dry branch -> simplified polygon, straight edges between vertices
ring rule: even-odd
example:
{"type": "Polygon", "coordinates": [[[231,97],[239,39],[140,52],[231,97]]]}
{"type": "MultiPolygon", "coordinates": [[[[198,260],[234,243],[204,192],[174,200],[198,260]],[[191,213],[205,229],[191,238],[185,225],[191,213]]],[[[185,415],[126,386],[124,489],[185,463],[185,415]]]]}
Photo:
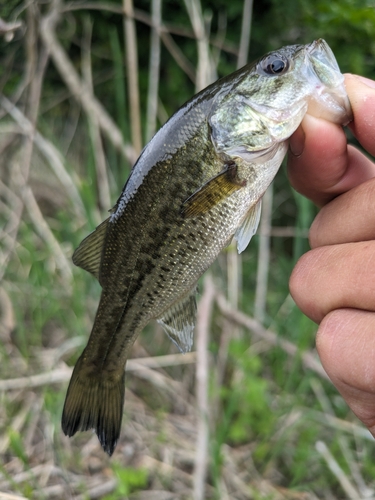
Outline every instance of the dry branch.
{"type": "Polygon", "coordinates": [[[60,245],[44,218],[32,191],[30,187],[26,186],[23,190],[22,194],[22,198],[29,214],[30,218],[34,225],[36,230],[48,246],[54,258],[56,266],[60,271],[66,287],[70,287],[73,275],[72,274],[71,266],[60,245]]]}
{"type": "Polygon", "coordinates": [[[244,0],[242,22],[240,45],[237,63],[237,68],[241,68],[243,66],[247,63],[249,48],[251,32],[253,2],[254,0],[244,0]]]}
{"type": "Polygon", "coordinates": [[[324,442],[318,441],[316,444],[316,449],[320,454],[333,474],[336,478],[344,491],[348,499],[353,500],[357,500],[361,498],[360,494],[352,484],[324,442]]]}
{"type": "MultiPolygon", "coordinates": [[[[64,367],[45,373],[30,376],[4,380],[0,380],[0,391],[6,391],[10,390],[31,388],[46,385],[65,382],[70,379],[72,372],[72,368],[64,367]]],[[[126,368],[126,371],[130,371],[141,370],[143,367],[156,369],[161,367],[172,366],[194,363],[196,362],[196,352],[192,352],[184,355],[180,354],[146,358],[132,359],[128,360],[126,368]]]]}
{"type": "MultiPolygon", "coordinates": [[[[27,72],[31,76],[27,99],[27,112],[31,125],[30,135],[26,137],[22,152],[22,167],[18,177],[18,184],[17,188],[21,194],[27,187],[33,151],[33,139],[35,135],[36,127],[44,76],[48,61],[48,51],[42,49],[38,52],[37,36],[34,28],[37,22],[37,16],[36,7],[33,3],[27,4],[27,16],[29,27],[26,33],[27,72]]],[[[7,264],[10,259],[15,247],[23,211],[23,203],[20,203],[15,210],[15,216],[11,224],[8,224],[4,232],[10,237],[10,243],[6,252],[2,257],[0,272],[0,281],[4,275],[7,264]]]]}
{"type": "Polygon", "coordinates": [[[329,380],[329,378],[316,356],[312,353],[307,351],[301,352],[296,345],[286,340],[279,337],[276,333],[266,329],[257,321],[241,312],[232,308],[222,294],[217,294],[216,298],[219,307],[224,316],[236,323],[243,326],[251,331],[255,335],[261,339],[266,340],[269,344],[280,347],[282,349],[289,355],[293,357],[299,355],[305,367],[312,370],[322,377],[329,380]]]}
{"type": "Polygon", "coordinates": [[[0,500],[27,500],[27,497],[17,495],[3,492],[0,492],[0,500]]]}
{"type": "Polygon", "coordinates": [[[272,184],[270,185],[264,196],[262,202],[262,212],[260,224],[259,246],[255,297],[254,312],[255,319],[261,323],[264,323],[266,315],[267,294],[268,286],[268,276],[270,260],[270,235],[272,224],[272,213],[273,193],[272,184]]]}
{"type": "MultiPolygon", "coordinates": [[[[89,121],[89,127],[92,145],[94,152],[94,159],[96,167],[98,196],[100,206],[103,211],[107,211],[111,205],[110,190],[106,165],[106,161],[98,120],[96,116],[92,114],[89,121]]],[[[84,76],[85,83],[88,87],[92,96],[94,91],[91,67],[91,55],[90,48],[92,32],[92,23],[87,19],[85,23],[85,36],[83,44],[82,68],[82,72],[84,76]]]]}
{"type": "Polygon", "coordinates": [[[242,258],[240,254],[238,254],[237,249],[235,242],[232,242],[228,248],[226,253],[227,269],[227,274],[228,292],[227,294],[229,302],[234,309],[238,309],[239,305],[239,298],[241,294],[242,288],[242,258]]]}
{"type": "Polygon", "coordinates": [[[196,83],[196,72],[194,66],[190,63],[189,59],[185,56],[170,34],[166,31],[161,28],[160,36],[166,48],[167,48],[177,64],[187,75],[194,84],[196,83]]]}
{"type": "Polygon", "coordinates": [[[107,481],[88,490],[85,494],[76,496],[74,500],[88,500],[88,499],[92,500],[101,498],[105,495],[107,495],[115,490],[118,484],[118,479],[111,479],[107,481]]]}
{"type": "Polygon", "coordinates": [[[48,162],[56,176],[64,187],[73,204],[77,216],[78,216],[81,220],[84,212],[84,206],[77,188],[72,178],[66,169],[64,164],[64,160],[61,154],[53,144],[44,137],[36,130],[34,132],[32,123],[28,119],[22,112],[22,111],[4,96],[0,94],[0,104],[3,108],[13,119],[19,126],[23,132],[25,134],[33,139],[36,146],[48,162]]]}
{"type": "Polygon", "coordinates": [[[13,39],[14,35],[14,32],[22,27],[23,27],[23,23],[21,21],[11,22],[7,22],[0,18],[0,36],[4,36],[5,40],[9,42],[13,39]]]}
{"type": "Polygon", "coordinates": [[[323,425],[328,426],[333,429],[341,431],[358,437],[369,441],[372,443],[374,442],[374,438],[368,429],[362,425],[354,423],[349,421],[343,420],[337,417],[309,409],[309,416],[323,425]]]}
{"type": "MultiPolygon", "coordinates": [[[[187,75],[194,84],[195,82],[195,68],[181,50],[174,40],[170,33],[174,33],[181,36],[186,36],[190,38],[195,38],[194,34],[191,30],[187,30],[183,28],[175,28],[161,24],[158,33],[165,46],[172,56],[177,64],[187,75]]],[[[66,12],[72,10],[80,10],[84,9],[97,10],[102,10],[120,14],[124,14],[129,17],[132,17],[136,20],[140,21],[156,30],[158,29],[158,26],[154,24],[150,16],[145,12],[134,9],[130,12],[123,8],[113,4],[96,2],[98,3],[79,3],[67,5],[63,8],[62,12],[66,12]]],[[[226,47],[226,50],[231,53],[237,54],[237,52],[234,48],[226,47]]]]}
{"type": "Polygon", "coordinates": [[[56,18],[60,13],[55,1],[55,5],[50,14],[41,20],[40,27],[40,35],[45,45],[49,49],[51,57],[63,80],[69,89],[73,96],[81,105],[85,111],[93,120],[97,120],[101,129],[108,139],[129,163],[133,164],[137,156],[133,148],[125,144],[121,132],[113,120],[99,101],[95,97],[87,86],[81,80],[62,46],[56,37],[53,26],[56,18]]]}
{"type": "MultiPolygon", "coordinates": [[[[19,433],[24,426],[27,420],[27,418],[32,407],[35,398],[35,394],[29,394],[22,408],[14,418],[13,418],[11,427],[13,432],[17,432],[19,433]]],[[[0,439],[0,454],[4,453],[9,449],[10,439],[10,433],[5,433],[7,434],[2,435],[0,439]]]]}
{"type": "Polygon", "coordinates": [[[196,75],[196,92],[201,90],[211,83],[217,78],[214,66],[210,56],[208,38],[205,27],[200,0],[185,0],[185,5],[188,12],[197,42],[198,48],[198,63],[196,75]]]}
{"type": "Polygon", "coordinates": [[[142,147],[141,122],[140,115],[140,103],[138,81],[138,57],[136,33],[133,12],[133,0],[123,0],[124,16],[124,23],[126,63],[126,67],[128,83],[130,116],[131,128],[132,144],[137,156],[140,154],[142,147]]]}
{"type": "Polygon", "coordinates": [[[4,288],[0,287],[0,338],[3,343],[7,342],[10,338],[10,334],[13,330],[16,324],[15,319],[12,303],[7,292],[4,288]]]}
{"type": "MultiPolygon", "coordinates": [[[[62,8],[62,12],[66,12],[85,9],[92,10],[101,10],[119,14],[123,14],[123,8],[116,4],[105,2],[76,2],[74,3],[67,4],[62,8]]],[[[163,33],[169,33],[189,38],[195,39],[196,37],[194,31],[184,26],[171,24],[172,23],[164,23],[160,26],[162,32],[160,36],[163,38],[163,33]]],[[[238,50],[236,46],[227,40],[225,42],[220,39],[213,37],[210,41],[211,44],[228,53],[238,56],[238,50]]],[[[152,18],[144,11],[134,8],[132,14],[135,20],[139,21],[150,27],[155,27],[152,18]]],[[[127,16],[131,15],[128,11],[124,11],[127,16]]],[[[195,71],[192,65],[193,70],[195,71]]]]}
{"type": "Polygon", "coordinates": [[[199,305],[196,330],[197,340],[197,353],[196,386],[198,421],[194,478],[194,489],[193,496],[194,500],[203,500],[205,496],[205,486],[207,469],[209,430],[209,414],[208,391],[209,363],[208,353],[209,335],[209,330],[213,303],[215,295],[215,290],[212,278],[208,275],[205,279],[205,283],[204,292],[199,305]]]}
{"type": "Polygon", "coordinates": [[[160,58],[161,50],[160,43],[161,9],[161,0],[152,0],[152,14],[153,26],[151,34],[150,50],[149,65],[149,69],[147,109],[146,140],[149,141],[155,133],[156,127],[159,83],[160,63],[160,58]]]}

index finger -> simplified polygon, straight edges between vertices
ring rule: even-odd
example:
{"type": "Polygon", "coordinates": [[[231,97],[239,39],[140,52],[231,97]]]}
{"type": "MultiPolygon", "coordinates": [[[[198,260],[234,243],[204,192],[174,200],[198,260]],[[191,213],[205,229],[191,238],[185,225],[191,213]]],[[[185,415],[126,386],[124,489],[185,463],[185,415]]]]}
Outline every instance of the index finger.
{"type": "MultiPolygon", "coordinates": [[[[306,115],[300,127],[291,138],[288,159],[288,172],[292,186],[298,191],[314,201],[317,205],[324,205],[333,198],[375,176],[375,166],[373,162],[357,149],[347,144],[346,137],[342,127],[327,121],[306,115]]],[[[349,97],[352,105],[354,120],[350,125],[352,131],[362,145],[371,154],[375,156],[375,82],[355,75],[346,75],[345,82],[349,97]]]]}

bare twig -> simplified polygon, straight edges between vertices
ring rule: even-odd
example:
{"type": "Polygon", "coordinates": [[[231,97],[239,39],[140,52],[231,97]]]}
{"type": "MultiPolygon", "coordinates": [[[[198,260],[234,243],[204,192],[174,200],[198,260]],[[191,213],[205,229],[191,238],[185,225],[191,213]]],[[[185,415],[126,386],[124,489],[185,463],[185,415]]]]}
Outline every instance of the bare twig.
{"type": "MultiPolygon", "coordinates": [[[[367,487],[365,482],[361,474],[360,469],[351,449],[348,438],[349,437],[343,434],[338,434],[338,442],[343,456],[344,456],[349,467],[353,478],[356,483],[358,488],[361,493],[361,497],[365,498],[369,498],[369,496],[373,496],[374,491],[367,487]]],[[[332,418],[335,418],[335,414],[330,400],[324,390],[324,388],[320,381],[316,379],[311,379],[311,385],[316,396],[321,405],[323,410],[326,415],[332,418]]]]}
{"type": "Polygon", "coordinates": [[[85,500],[89,499],[92,500],[97,499],[109,494],[115,490],[118,484],[118,480],[115,478],[107,481],[99,485],[96,485],[85,493],[81,495],[76,496],[74,500],[85,500]]]}
{"type": "MultiPolygon", "coordinates": [[[[174,40],[170,33],[174,33],[182,36],[186,36],[191,38],[195,38],[194,34],[191,30],[187,30],[183,28],[178,28],[174,29],[161,23],[158,33],[165,46],[172,56],[177,64],[187,75],[194,84],[195,82],[195,68],[181,50],[174,40]]],[[[117,5],[106,3],[80,3],[76,3],[64,6],[63,11],[87,9],[110,11],[119,14],[124,14],[124,7],[120,7],[117,5]]],[[[154,25],[151,17],[145,12],[135,9],[131,12],[125,9],[125,13],[128,17],[132,17],[136,20],[140,21],[156,30],[159,28],[154,25]]],[[[226,47],[227,50],[232,53],[237,54],[237,51],[233,48],[226,47]]]]}
{"type": "Polygon", "coordinates": [[[14,36],[14,32],[23,26],[22,22],[21,21],[11,22],[9,23],[0,18],[0,36],[4,36],[4,38],[8,43],[12,40],[14,36]]]}
{"type": "MultiPolygon", "coordinates": [[[[228,247],[226,255],[227,265],[228,298],[229,302],[234,309],[239,309],[239,297],[241,296],[242,288],[242,258],[241,254],[238,254],[237,249],[235,242],[231,242],[233,243],[228,247]]],[[[231,333],[231,338],[239,338],[239,329],[237,326],[231,333]]]]}
{"type": "MultiPolygon", "coordinates": [[[[19,185],[17,186],[20,192],[27,186],[33,150],[33,140],[35,133],[41,93],[44,75],[48,60],[48,51],[42,48],[39,53],[37,47],[37,36],[34,28],[35,28],[37,13],[36,6],[31,2],[27,7],[27,13],[30,29],[27,33],[28,38],[26,43],[28,56],[27,62],[30,74],[33,75],[30,81],[29,93],[27,102],[28,114],[31,125],[31,130],[30,134],[26,139],[23,150],[22,172],[19,178],[19,185]]],[[[5,271],[7,262],[9,261],[15,247],[23,210],[23,205],[21,202],[16,210],[15,217],[16,221],[11,230],[7,230],[3,231],[12,239],[6,254],[2,257],[2,266],[0,270],[0,282],[5,271]]]]}
{"type": "Polygon", "coordinates": [[[249,48],[251,31],[252,18],[253,0],[244,0],[243,8],[242,23],[241,34],[240,45],[237,63],[237,68],[241,68],[243,66],[247,63],[248,57],[249,48]]]}
{"type": "Polygon", "coordinates": [[[261,323],[264,323],[266,312],[267,292],[269,264],[270,262],[270,234],[272,223],[272,200],[273,198],[272,183],[263,197],[262,208],[262,214],[260,224],[259,246],[258,255],[257,275],[255,296],[254,313],[255,319],[261,323]]]}
{"type": "MultiPolygon", "coordinates": [[[[224,379],[228,357],[228,352],[231,339],[239,339],[241,334],[239,326],[226,318],[223,319],[217,361],[215,368],[215,395],[212,399],[213,410],[210,414],[214,415],[218,414],[218,409],[221,401],[220,390],[224,379]]],[[[238,310],[240,289],[242,291],[242,277],[241,273],[242,267],[242,256],[238,254],[235,242],[232,242],[228,248],[226,254],[228,301],[233,310],[238,310]]]]}
{"type": "Polygon", "coordinates": [[[271,229],[270,235],[274,237],[291,237],[293,238],[297,236],[303,238],[308,238],[309,230],[307,229],[300,229],[293,226],[287,227],[289,226],[281,227],[274,226],[271,229]]]}
{"type": "Polygon", "coordinates": [[[42,394],[43,393],[39,394],[34,402],[30,411],[30,417],[27,422],[25,428],[23,432],[23,445],[25,453],[28,457],[32,457],[35,444],[35,438],[38,431],[38,425],[40,421],[44,403],[44,399],[42,394]]]}
{"type": "Polygon", "coordinates": [[[308,368],[318,373],[321,377],[330,380],[317,358],[310,352],[300,352],[297,346],[292,343],[291,342],[281,338],[275,333],[270,330],[266,330],[259,322],[239,311],[233,309],[222,295],[218,293],[216,297],[218,305],[224,316],[230,319],[236,323],[243,326],[253,332],[253,334],[260,338],[265,340],[272,345],[277,346],[284,350],[288,355],[293,356],[300,355],[302,361],[306,368],[308,368]]]}
{"type": "MultiPolygon", "coordinates": [[[[369,430],[362,425],[357,424],[353,422],[347,421],[331,415],[309,409],[309,416],[323,425],[328,426],[333,429],[339,430],[343,432],[348,433],[357,437],[364,439],[373,443],[374,439],[372,435],[369,430]]],[[[305,412],[305,409],[302,410],[305,412]]]]}
{"type": "MultiPolygon", "coordinates": [[[[32,86],[32,81],[36,72],[37,62],[37,20],[38,14],[37,9],[37,5],[34,1],[27,4],[26,11],[26,17],[27,27],[25,41],[26,66],[25,69],[25,84],[27,85],[31,84],[32,86]]],[[[29,113],[28,115],[32,122],[33,121],[29,113]]]]}
{"type": "Polygon", "coordinates": [[[142,147],[141,122],[140,119],[140,104],[138,82],[138,56],[136,36],[135,25],[133,14],[133,0],[123,0],[124,14],[124,30],[126,43],[125,48],[127,67],[126,65],[128,83],[130,116],[131,126],[131,133],[133,147],[138,156],[140,154],[142,147]]]}
{"type": "Polygon", "coordinates": [[[198,63],[196,81],[196,91],[199,91],[216,79],[216,73],[210,57],[208,39],[204,24],[204,22],[200,0],[185,0],[185,5],[189,15],[197,41],[198,49],[198,63]]]}
{"type": "Polygon", "coordinates": [[[0,338],[2,343],[4,343],[10,339],[10,335],[13,330],[15,326],[15,319],[14,315],[13,306],[8,294],[4,288],[0,287],[0,338]]]}
{"type": "Polygon", "coordinates": [[[242,262],[241,255],[237,253],[237,248],[235,242],[231,242],[233,243],[228,247],[226,254],[227,260],[227,271],[228,293],[228,300],[231,305],[234,309],[238,309],[239,305],[239,297],[241,293],[242,283],[241,284],[242,268],[242,262]]]}
{"type": "Polygon", "coordinates": [[[146,140],[149,141],[154,134],[156,129],[156,123],[158,99],[159,78],[160,66],[160,35],[159,37],[161,21],[161,0],[152,0],[152,16],[153,26],[151,34],[149,68],[148,100],[147,103],[147,113],[146,140]]]}
{"type": "Polygon", "coordinates": [[[57,267],[60,271],[66,286],[70,287],[72,276],[71,264],[68,261],[60,245],[53,234],[49,226],[45,220],[32,191],[30,187],[26,186],[23,190],[22,194],[22,198],[28,211],[30,217],[34,225],[36,230],[49,247],[53,255],[57,267]]]}
{"type": "Polygon", "coordinates": [[[27,497],[17,495],[3,492],[0,492],[0,500],[27,500],[27,497]]]}
{"type": "MultiPolygon", "coordinates": [[[[29,394],[22,408],[12,420],[12,430],[19,433],[24,426],[36,395],[32,394],[29,394]]],[[[9,449],[10,439],[10,434],[5,432],[0,438],[0,454],[2,454],[9,449]]]]}
{"type": "Polygon", "coordinates": [[[192,480],[191,475],[180,469],[147,455],[143,455],[140,465],[148,470],[153,471],[153,470],[165,476],[174,478],[174,480],[178,479],[183,481],[191,486],[192,480]]]}
{"type": "MultiPolygon", "coordinates": [[[[102,211],[107,211],[111,206],[109,182],[107,173],[106,162],[98,120],[96,115],[92,114],[89,118],[89,127],[92,146],[94,150],[94,159],[96,167],[99,204],[102,211]]],[[[82,59],[82,73],[84,77],[85,83],[90,90],[90,92],[93,96],[93,84],[91,66],[91,54],[90,50],[92,30],[92,22],[87,18],[85,22],[85,36],[83,46],[84,47],[82,59]]]]}
{"type": "Polygon", "coordinates": [[[161,390],[163,394],[168,394],[173,402],[178,404],[180,408],[183,408],[186,413],[192,412],[193,408],[186,395],[182,390],[181,382],[172,379],[168,376],[164,375],[161,373],[153,370],[143,365],[137,365],[135,361],[133,364],[134,375],[147,381],[161,390]]]}
{"type": "MultiPolygon", "coordinates": [[[[37,387],[52,384],[65,382],[69,380],[73,369],[66,366],[63,368],[59,368],[46,373],[12,379],[0,380],[0,391],[4,391],[37,387]]],[[[168,366],[175,366],[194,363],[196,362],[196,352],[192,352],[184,355],[176,354],[156,357],[133,359],[128,360],[126,368],[126,372],[131,371],[139,370],[145,367],[155,369],[168,366]]]]}
{"type": "MultiPolygon", "coordinates": [[[[101,10],[119,14],[123,14],[125,9],[116,4],[105,2],[85,2],[87,1],[77,2],[66,4],[62,7],[62,12],[68,12],[70,11],[87,9],[92,10],[101,10]]],[[[164,43],[163,33],[169,33],[194,39],[196,38],[195,33],[190,29],[184,26],[181,26],[168,23],[163,23],[161,26],[161,36],[164,43]]],[[[225,51],[236,56],[238,55],[238,48],[228,41],[223,42],[220,38],[213,37],[210,41],[212,44],[225,51]]],[[[135,8],[132,14],[135,20],[139,21],[151,27],[154,27],[152,19],[146,12],[135,8]]],[[[126,11],[126,15],[130,16],[130,13],[126,11]]]]}
{"type": "Polygon", "coordinates": [[[46,47],[48,47],[52,58],[62,78],[74,97],[81,105],[85,111],[90,116],[94,116],[103,132],[116,149],[121,153],[126,160],[133,164],[137,156],[133,148],[125,144],[121,132],[113,120],[99,101],[92,94],[85,84],[82,83],[74,67],[62,46],[57,39],[53,28],[54,20],[59,14],[58,6],[55,5],[50,14],[41,20],[40,29],[40,35],[46,47]]]}
{"type": "Polygon", "coordinates": [[[338,481],[347,496],[351,500],[357,500],[361,497],[360,493],[352,484],[330,451],[325,443],[321,441],[317,441],[315,445],[316,449],[325,461],[331,471],[338,481]]]}
{"type": "Polygon", "coordinates": [[[220,60],[221,52],[225,43],[225,40],[227,32],[227,15],[226,11],[221,11],[223,12],[219,12],[217,32],[215,36],[210,38],[210,42],[212,46],[211,51],[212,56],[212,60],[216,68],[218,65],[220,60]]]}
{"type": "Polygon", "coordinates": [[[80,195],[72,178],[65,167],[63,157],[53,144],[44,137],[37,131],[33,132],[33,127],[31,123],[18,107],[14,105],[4,96],[0,94],[0,104],[20,127],[23,132],[28,136],[32,137],[36,146],[48,162],[56,176],[64,187],[73,204],[77,216],[82,219],[84,208],[80,195]]]}
{"type": "Polygon", "coordinates": [[[4,199],[6,203],[1,202],[1,209],[6,215],[7,224],[4,228],[0,228],[0,240],[4,246],[0,252],[0,282],[4,272],[5,272],[6,264],[10,257],[16,244],[16,240],[18,228],[23,207],[22,200],[0,180],[0,198],[4,199]]]}
{"type": "Polygon", "coordinates": [[[194,67],[189,60],[183,53],[170,34],[166,30],[161,29],[160,36],[166,48],[167,48],[177,64],[187,75],[193,83],[196,83],[196,72],[194,67]]]}
{"type": "Polygon", "coordinates": [[[215,294],[215,290],[212,278],[208,275],[205,279],[204,293],[200,302],[198,311],[196,332],[197,336],[197,356],[196,385],[198,420],[196,452],[194,472],[194,485],[193,496],[194,500],[203,500],[205,497],[205,484],[207,468],[209,429],[208,381],[209,361],[208,355],[209,329],[214,298],[215,294]]]}

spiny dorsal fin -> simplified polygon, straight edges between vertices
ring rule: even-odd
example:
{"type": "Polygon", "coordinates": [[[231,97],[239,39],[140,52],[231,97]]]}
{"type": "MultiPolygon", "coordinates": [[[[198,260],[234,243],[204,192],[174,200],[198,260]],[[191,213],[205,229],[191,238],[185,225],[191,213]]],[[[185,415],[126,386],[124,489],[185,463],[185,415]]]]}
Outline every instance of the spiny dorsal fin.
{"type": "Polygon", "coordinates": [[[217,175],[208,181],[185,201],[182,211],[182,215],[186,218],[199,215],[207,212],[221,201],[245,185],[243,182],[238,181],[237,176],[237,167],[234,161],[229,163],[225,169],[217,175]]]}
{"type": "Polygon", "coordinates": [[[247,215],[241,226],[237,229],[234,236],[237,241],[237,246],[238,254],[245,250],[249,243],[252,237],[256,232],[258,227],[261,213],[262,200],[259,200],[256,204],[252,206],[247,215]]]}
{"type": "Polygon", "coordinates": [[[91,273],[99,280],[99,274],[102,251],[109,219],[104,220],[98,227],[83,240],[75,251],[72,258],[74,264],[91,273]]]}
{"type": "Polygon", "coordinates": [[[170,309],[166,311],[162,317],[157,319],[157,320],[163,327],[170,339],[175,343],[182,353],[190,352],[193,342],[193,334],[195,325],[197,308],[195,296],[196,294],[196,286],[183,299],[173,305],[170,309]]]}

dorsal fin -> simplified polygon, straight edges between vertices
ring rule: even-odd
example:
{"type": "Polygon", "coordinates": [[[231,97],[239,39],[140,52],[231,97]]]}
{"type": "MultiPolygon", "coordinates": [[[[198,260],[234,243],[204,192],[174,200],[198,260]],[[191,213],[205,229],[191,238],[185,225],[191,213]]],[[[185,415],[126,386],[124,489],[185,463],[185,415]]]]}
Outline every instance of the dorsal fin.
{"type": "Polygon", "coordinates": [[[109,220],[108,218],[101,223],[98,227],[85,238],[83,240],[75,251],[72,258],[74,264],[91,273],[99,282],[99,274],[102,251],[106,233],[109,220]]]}
{"type": "Polygon", "coordinates": [[[157,320],[163,327],[170,339],[175,343],[182,353],[190,352],[193,342],[193,335],[196,319],[196,313],[197,309],[195,296],[196,294],[196,286],[183,299],[173,305],[164,313],[162,317],[157,319],[157,320]]]}

